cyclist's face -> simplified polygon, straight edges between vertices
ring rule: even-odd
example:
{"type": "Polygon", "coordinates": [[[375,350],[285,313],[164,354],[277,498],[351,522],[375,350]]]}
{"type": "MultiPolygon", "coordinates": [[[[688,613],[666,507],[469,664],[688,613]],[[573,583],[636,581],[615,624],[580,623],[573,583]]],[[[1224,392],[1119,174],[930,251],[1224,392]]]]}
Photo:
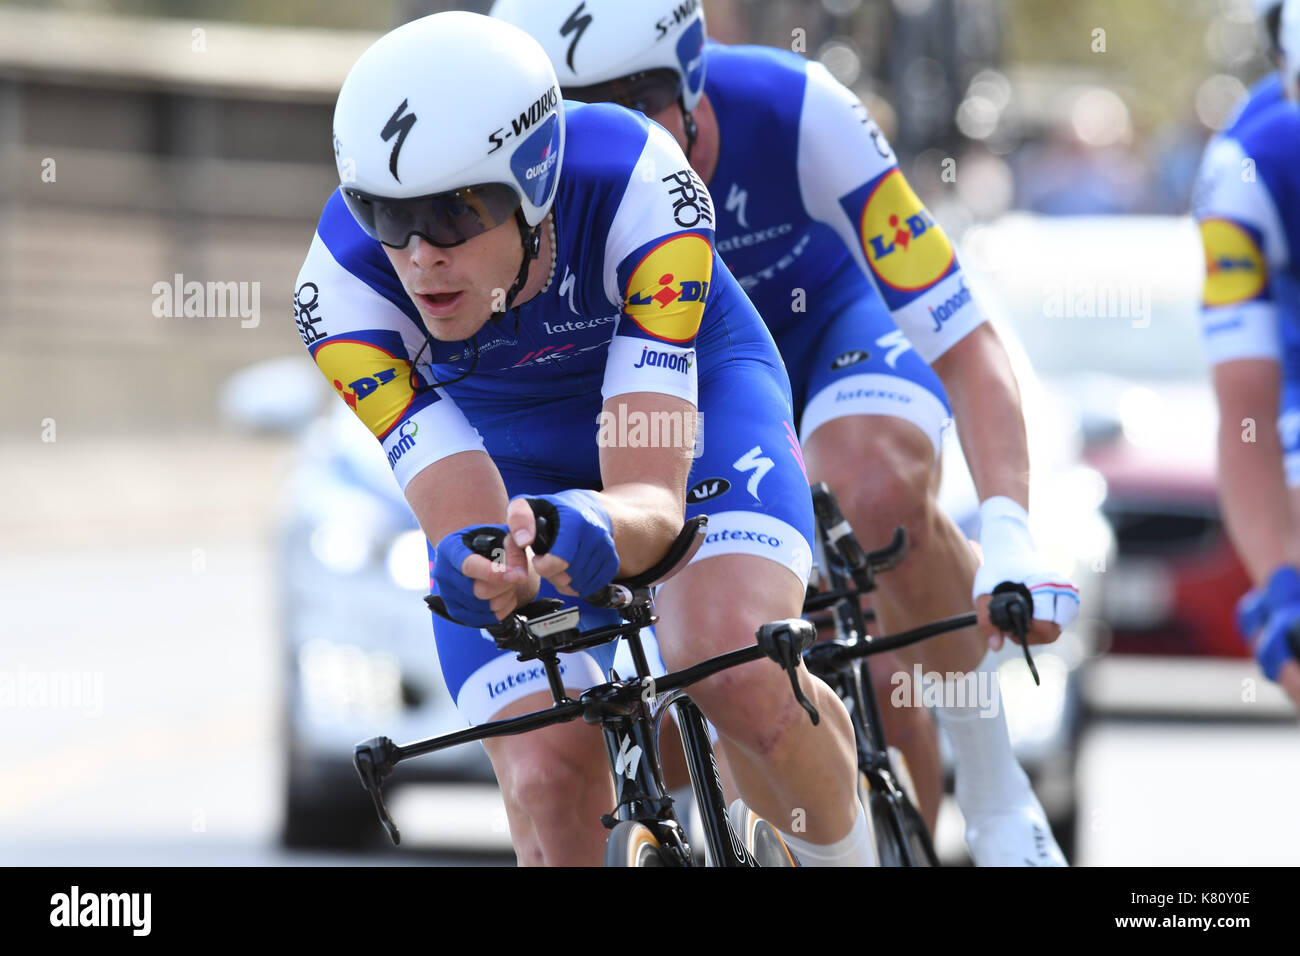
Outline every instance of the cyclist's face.
{"type": "Polygon", "coordinates": [[[431,335],[439,341],[458,341],[470,338],[485,324],[494,310],[503,306],[506,292],[513,282],[520,266],[523,254],[518,228],[512,219],[455,247],[442,248],[414,235],[406,247],[399,249],[382,246],[408,295],[416,305],[431,335]]]}

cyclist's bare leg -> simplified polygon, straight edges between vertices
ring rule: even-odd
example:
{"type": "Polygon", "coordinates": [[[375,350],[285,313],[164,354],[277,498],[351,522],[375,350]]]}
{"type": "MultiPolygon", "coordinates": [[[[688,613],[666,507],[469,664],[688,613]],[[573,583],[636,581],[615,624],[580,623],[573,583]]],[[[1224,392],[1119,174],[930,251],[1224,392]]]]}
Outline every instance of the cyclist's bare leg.
{"type": "MultiPolygon", "coordinates": [[[[910,551],[899,567],[880,576],[873,600],[881,631],[892,633],[972,610],[971,593],[977,561],[965,537],[937,504],[938,473],[930,440],[916,424],[888,416],[843,416],[820,425],[803,443],[810,481],[827,481],[863,547],[873,548],[888,540],[896,524],[906,527],[910,551]]],[[[936,711],[953,742],[958,802],[967,818],[967,841],[977,862],[1017,863],[1029,857],[1045,863],[1064,861],[1046,829],[1045,817],[1013,753],[995,682],[990,706],[939,707],[936,711]]],[[[908,668],[918,662],[927,673],[963,675],[979,669],[989,650],[973,627],[899,650],[898,656],[908,668]]],[[[922,766],[914,779],[921,790],[936,785],[920,778],[930,770],[922,766]]],[[[915,705],[915,694],[900,695],[907,705],[915,705]]],[[[909,672],[905,689],[913,690],[909,672]]]]}
{"type": "MultiPolygon", "coordinates": [[[[770,661],[762,660],[726,671],[692,687],[690,693],[716,727],[738,789],[750,808],[786,833],[792,829],[811,844],[833,844],[849,836],[857,822],[856,757],[848,715],[838,697],[822,682],[801,669],[801,687],[822,715],[820,726],[814,727],[793,696],[787,675],[770,661]]],[[[804,593],[791,571],[769,560],[749,555],[725,554],[696,562],[662,588],[658,599],[660,648],[666,666],[673,671],[709,657],[753,644],[758,626],[771,620],[799,616],[804,593]]]]}
{"type": "Polygon", "coordinates": [[[933,719],[926,707],[890,707],[890,697],[897,687],[892,675],[903,669],[893,653],[867,658],[887,742],[901,751],[907,763],[907,771],[915,786],[919,811],[929,831],[933,835],[943,791],[941,759],[933,719]]]}
{"type": "MultiPolygon", "coordinates": [[[[873,603],[882,632],[894,633],[944,617],[973,611],[971,592],[977,563],[966,539],[938,505],[934,451],[926,433],[910,422],[889,416],[861,415],[836,418],[822,424],[803,443],[810,482],[827,481],[863,548],[877,548],[888,542],[895,526],[903,524],[908,536],[908,554],[898,567],[878,577],[873,603]]],[[[930,669],[945,671],[969,671],[979,663],[985,649],[974,627],[931,639],[898,653],[905,663],[920,660],[930,669]]]]}
{"type": "MultiPolygon", "coordinates": [[[[614,807],[615,797],[600,728],[576,720],[519,735],[484,740],[503,795],[513,843],[521,866],[600,866],[608,833],[599,820],[614,807]]],[[[526,696],[492,715],[493,721],[549,708],[554,703],[549,692],[526,696]]]]}
{"type": "MultiPolygon", "coordinates": [[[[975,563],[965,539],[937,503],[937,471],[930,439],[913,423],[887,416],[850,416],[833,419],[818,427],[803,443],[810,482],[827,481],[861,545],[868,550],[887,544],[896,526],[902,524],[908,535],[908,553],[898,567],[879,576],[872,598],[879,633],[894,633],[946,616],[970,612],[975,563]]],[[[890,694],[881,694],[877,691],[887,738],[903,750],[919,794],[942,793],[941,771],[933,725],[917,707],[894,708],[890,694]]],[[[959,671],[972,670],[982,655],[978,633],[973,628],[934,638],[897,652],[910,681],[910,664],[919,661],[926,670],[959,671]]],[[[933,826],[938,802],[933,809],[921,808],[928,825],[933,826]]]]}

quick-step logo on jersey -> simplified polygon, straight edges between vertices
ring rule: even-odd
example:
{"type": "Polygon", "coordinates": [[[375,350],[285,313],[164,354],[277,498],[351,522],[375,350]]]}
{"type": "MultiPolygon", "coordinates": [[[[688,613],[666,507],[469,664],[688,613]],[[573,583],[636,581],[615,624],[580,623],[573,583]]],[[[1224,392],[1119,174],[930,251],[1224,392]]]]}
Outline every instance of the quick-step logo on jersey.
{"type": "Polygon", "coordinates": [[[1254,299],[1264,292],[1267,282],[1266,264],[1255,235],[1246,227],[1230,220],[1213,218],[1200,221],[1200,229],[1205,255],[1205,279],[1203,291],[1203,302],[1206,307],[1233,305],[1254,299]]]}
{"type": "Polygon", "coordinates": [[[905,303],[949,274],[955,266],[955,254],[949,239],[927,211],[899,170],[895,167],[842,199],[841,203],[850,217],[858,220],[860,237],[867,262],[881,285],[888,305],[892,308],[905,303]]]}
{"type": "Polygon", "coordinates": [[[386,347],[356,338],[327,340],[316,347],[313,354],[319,368],[347,404],[376,437],[383,438],[404,415],[415,397],[410,382],[411,367],[406,357],[399,357],[400,337],[393,335],[384,337],[398,340],[386,347]]]}
{"type": "Polygon", "coordinates": [[[684,233],[648,245],[626,283],[624,311],[642,331],[661,340],[681,343],[693,340],[700,326],[712,276],[713,250],[708,239],[697,233],[684,233]]]}

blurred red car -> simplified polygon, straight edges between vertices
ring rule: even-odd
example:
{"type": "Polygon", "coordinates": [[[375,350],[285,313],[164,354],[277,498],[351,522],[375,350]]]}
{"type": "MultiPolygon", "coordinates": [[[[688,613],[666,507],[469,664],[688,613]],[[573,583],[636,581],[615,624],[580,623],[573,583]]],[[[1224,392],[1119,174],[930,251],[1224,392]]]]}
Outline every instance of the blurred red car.
{"type": "Polygon", "coordinates": [[[1127,710],[1216,711],[1273,717],[1286,702],[1274,686],[1263,680],[1236,632],[1233,609],[1250,582],[1225,533],[1219,511],[1215,455],[1217,411],[1200,337],[1198,312],[1203,254],[1194,224],[1188,217],[1044,217],[1018,214],[968,232],[963,241],[964,262],[980,282],[981,304],[1015,329],[1041,380],[1073,408],[1084,440],[1083,458],[1105,481],[1102,510],[1113,527],[1118,551],[1101,576],[1099,645],[1107,651],[1090,671],[1086,699],[1094,708],[1127,710]]]}

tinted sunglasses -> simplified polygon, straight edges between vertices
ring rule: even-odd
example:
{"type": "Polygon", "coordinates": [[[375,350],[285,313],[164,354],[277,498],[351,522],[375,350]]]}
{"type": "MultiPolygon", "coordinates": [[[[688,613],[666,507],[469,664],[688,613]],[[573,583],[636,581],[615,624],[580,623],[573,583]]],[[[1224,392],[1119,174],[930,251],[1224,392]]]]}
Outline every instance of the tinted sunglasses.
{"type": "Polygon", "coordinates": [[[404,248],[412,236],[417,235],[440,248],[457,246],[509,220],[522,203],[514,188],[498,183],[465,187],[452,191],[419,197],[396,199],[372,196],[348,187],[341,188],[346,204],[368,235],[393,248],[404,248]]]}
{"type": "Polygon", "coordinates": [[[613,103],[642,113],[648,116],[657,114],[677,101],[680,93],[680,79],[677,73],[670,69],[663,68],[637,73],[610,81],[583,87],[564,87],[563,94],[564,98],[586,103],[613,103]]]}

